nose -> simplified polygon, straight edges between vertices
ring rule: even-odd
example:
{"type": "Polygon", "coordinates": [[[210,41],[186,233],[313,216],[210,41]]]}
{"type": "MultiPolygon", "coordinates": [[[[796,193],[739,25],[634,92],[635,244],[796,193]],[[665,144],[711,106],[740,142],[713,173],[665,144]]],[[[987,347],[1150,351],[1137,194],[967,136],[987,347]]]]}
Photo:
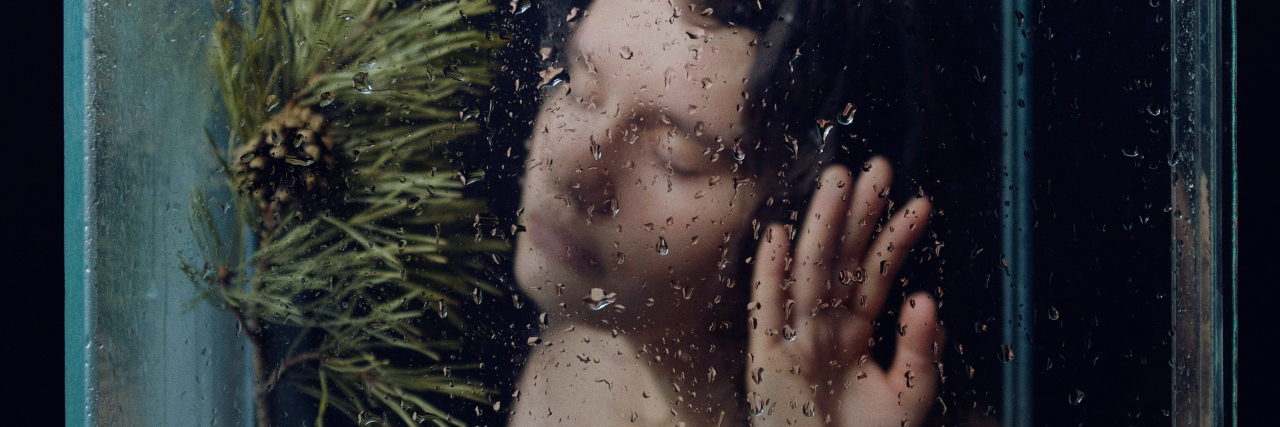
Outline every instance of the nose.
{"type": "Polygon", "coordinates": [[[601,115],[566,115],[562,119],[550,121],[539,121],[538,133],[532,140],[531,150],[537,157],[526,179],[536,179],[550,191],[545,196],[555,198],[557,203],[562,203],[589,222],[595,219],[612,216],[619,203],[615,182],[619,177],[619,165],[625,161],[616,141],[618,137],[618,121],[601,115]]]}

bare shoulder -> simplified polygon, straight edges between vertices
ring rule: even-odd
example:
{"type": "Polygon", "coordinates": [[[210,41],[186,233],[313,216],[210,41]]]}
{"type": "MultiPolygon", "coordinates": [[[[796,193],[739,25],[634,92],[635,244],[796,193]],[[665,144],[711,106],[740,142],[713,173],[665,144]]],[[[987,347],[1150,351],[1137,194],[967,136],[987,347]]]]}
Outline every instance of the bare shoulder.
{"type": "Polygon", "coordinates": [[[611,333],[587,328],[573,328],[568,330],[545,334],[542,342],[532,349],[518,387],[519,396],[513,408],[512,425],[519,426],[555,425],[560,426],[637,425],[672,425],[677,422],[671,411],[675,402],[667,402],[669,393],[662,389],[651,372],[647,358],[640,357],[624,337],[614,337],[611,333]]]}

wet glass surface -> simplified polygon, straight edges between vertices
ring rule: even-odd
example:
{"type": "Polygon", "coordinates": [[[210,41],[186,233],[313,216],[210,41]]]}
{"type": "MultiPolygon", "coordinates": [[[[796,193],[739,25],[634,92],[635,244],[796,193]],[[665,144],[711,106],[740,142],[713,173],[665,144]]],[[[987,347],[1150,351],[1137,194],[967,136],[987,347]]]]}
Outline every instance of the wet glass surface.
{"type": "Polygon", "coordinates": [[[1060,425],[1170,425],[1172,229],[1179,218],[1169,177],[1186,154],[1171,149],[1170,6],[1157,1],[1120,5],[1072,2],[864,1],[681,1],[653,0],[513,2],[249,2],[198,6],[144,0],[90,5],[88,182],[89,420],[99,425],[169,425],[180,419],[216,425],[1060,425]]]}

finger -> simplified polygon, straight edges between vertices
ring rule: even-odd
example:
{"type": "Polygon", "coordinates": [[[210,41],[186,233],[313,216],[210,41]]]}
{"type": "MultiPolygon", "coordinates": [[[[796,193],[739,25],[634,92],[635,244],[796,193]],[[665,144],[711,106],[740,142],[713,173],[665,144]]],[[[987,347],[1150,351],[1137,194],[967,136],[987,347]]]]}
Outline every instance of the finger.
{"type": "Polygon", "coordinates": [[[790,252],[789,242],[784,230],[779,224],[772,224],[764,232],[754,259],[755,265],[752,278],[752,300],[749,313],[748,326],[751,330],[750,348],[753,353],[759,353],[781,338],[777,336],[768,336],[767,331],[781,331],[786,321],[784,311],[788,293],[783,287],[786,277],[786,266],[790,252]]]}
{"type": "Polygon", "coordinates": [[[796,280],[795,287],[792,292],[797,302],[797,308],[802,313],[808,313],[816,305],[816,301],[826,295],[831,287],[832,272],[835,267],[839,241],[849,204],[848,196],[852,186],[849,169],[836,165],[827,168],[821,176],[818,189],[814,193],[804,221],[798,241],[792,269],[792,277],[796,280]]]}
{"type": "MultiPolygon", "coordinates": [[[[939,361],[944,347],[942,330],[937,323],[936,312],[936,304],[930,294],[919,292],[908,297],[901,307],[899,322],[899,333],[893,361],[887,370],[889,384],[896,390],[904,393],[903,405],[926,409],[933,404],[930,399],[935,395],[940,376],[934,363],[939,361]]],[[[925,411],[914,411],[923,417],[925,411]]]]}
{"type": "MultiPolygon", "coordinates": [[[[893,171],[889,161],[877,155],[865,164],[855,185],[841,239],[836,273],[838,282],[846,286],[841,286],[843,293],[837,296],[845,299],[851,294],[859,293],[870,272],[862,266],[862,259],[888,201],[887,190],[892,183],[893,171]]],[[[859,301],[856,298],[848,301],[851,306],[859,301]]]]}
{"type": "Polygon", "coordinates": [[[916,242],[924,232],[928,224],[932,205],[926,198],[917,198],[892,214],[880,233],[872,242],[863,258],[863,267],[866,271],[867,280],[859,290],[858,301],[853,307],[856,313],[863,317],[872,318],[878,316],[891,286],[896,280],[898,274],[916,242]]]}

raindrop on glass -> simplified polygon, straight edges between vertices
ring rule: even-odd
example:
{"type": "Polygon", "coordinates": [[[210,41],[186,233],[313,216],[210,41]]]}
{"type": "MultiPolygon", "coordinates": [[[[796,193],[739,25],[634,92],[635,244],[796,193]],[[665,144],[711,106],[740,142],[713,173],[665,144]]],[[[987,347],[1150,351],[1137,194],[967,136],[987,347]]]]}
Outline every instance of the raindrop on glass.
{"type": "Polygon", "coordinates": [[[569,76],[564,68],[556,67],[548,67],[548,68],[538,73],[542,79],[538,87],[540,88],[554,87],[569,80],[569,76]]]}
{"type": "Polygon", "coordinates": [[[1154,104],[1149,104],[1146,108],[1146,112],[1152,116],[1159,116],[1162,111],[1161,107],[1157,106],[1153,103],[1154,104]]]}
{"type": "Polygon", "coordinates": [[[518,3],[513,1],[513,10],[514,14],[518,15],[527,11],[531,6],[531,0],[521,0],[518,3]]]}
{"type": "Polygon", "coordinates": [[[747,397],[748,405],[749,415],[756,417],[761,416],[764,412],[769,402],[769,400],[752,391],[747,397]]]}
{"type": "Polygon", "coordinates": [[[842,125],[849,125],[852,121],[856,112],[856,109],[852,103],[847,103],[843,110],[839,115],[837,121],[842,125]]]}
{"type": "Polygon", "coordinates": [[[443,75],[448,78],[460,81],[464,80],[465,76],[459,69],[456,64],[448,64],[443,67],[443,75]]]}
{"type": "Polygon", "coordinates": [[[669,252],[669,247],[667,242],[664,237],[659,237],[659,240],[655,247],[656,252],[660,255],[667,255],[669,252]]]}
{"type": "Polygon", "coordinates": [[[589,147],[592,157],[596,160],[600,160],[602,157],[601,146],[595,142],[593,136],[590,141],[589,147]]]}
{"type": "Polygon", "coordinates": [[[459,114],[460,120],[464,121],[480,117],[481,113],[479,109],[475,107],[467,107],[460,111],[459,114]]]}
{"type": "Polygon", "coordinates": [[[592,288],[588,296],[583,298],[583,302],[593,311],[602,309],[616,301],[616,293],[608,292],[607,294],[602,288],[592,288]]]}
{"type": "Polygon", "coordinates": [[[1071,393],[1069,394],[1068,399],[1069,404],[1074,405],[1078,405],[1082,401],[1086,394],[1080,390],[1076,389],[1071,393]]]}
{"type": "Polygon", "coordinates": [[[371,93],[373,89],[369,81],[369,76],[367,72],[358,72],[353,77],[353,87],[358,93],[367,94],[371,93]]]}
{"type": "Polygon", "coordinates": [[[794,341],[796,338],[796,331],[789,325],[784,325],[782,333],[784,340],[789,341],[794,341]]]}

